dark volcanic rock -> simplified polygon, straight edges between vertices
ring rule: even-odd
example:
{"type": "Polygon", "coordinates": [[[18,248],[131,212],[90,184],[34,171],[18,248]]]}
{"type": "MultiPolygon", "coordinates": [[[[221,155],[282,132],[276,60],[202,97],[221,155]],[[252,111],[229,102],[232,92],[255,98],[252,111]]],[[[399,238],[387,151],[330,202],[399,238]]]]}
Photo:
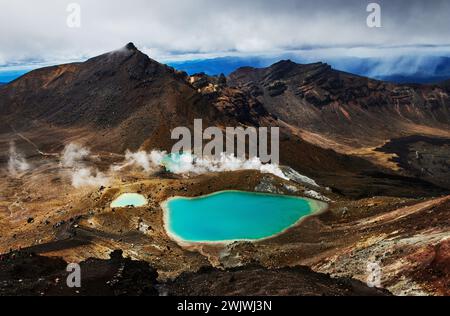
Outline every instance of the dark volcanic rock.
{"type": "Polygon", "coordinates": [[[275,82],[268,85],[267,88],[271,97],[274,97],[282,94],[286,91],[288,87],[287,86],[284,82],[280,81],[275,81],[275,82]]]}
{"type": "Polygon", "coordinates": [[[360,282],[349,279],[333,279],[328,276],[314,272],[307,268],[290,268],[271,270],[258,266],[252,266],[226,270],[218,270],[211,268],[205,268],[196,273],[185,273],[173,281],[162,283],[157,282],[158,274],[148,263],[122,258],[122,251],[114,251],[109,260],[89,259],[81,263],[81,288],[67,288],[66,279],[69,274],[66,270],[67,264],[63,259],[43,257],[23,252],[16,252],[0,256],[0,295],[55,296],[65,295],[98,296],[156,296],[162,293],[174,296],[233,296],[237,295],[250,296],[298,295],[317,296],[339,296],[390,295],[386,291],[369,288],[360,282]]]}
{"type": "Polygon", "coordinates": [[[157,296],[158,292],[156,288],[158,274],[148,263],[122,258],[122,251],[116,251],[111,254],[111,260],[89,259],[81,263],[81,288],[67,288],[66,281],[69,274],[66,270],[68,264],[63,259],[43,257],[23,252],[16,252],[0,256],[0,295],[39,296],[81,295],[86,296],[157,296]]]}
{"type": "Polygon", "coordinates": [[[135,44],[131,42],[129,43],[124,47],[127,49],[133,51],[137,51],[137,49],[135,45],[133,45],[135,44]]]}
{"type": "Polygon", "coordinates": [[[328,296],[386,296],[390,295],[387,291],[370,288],[361,282],[349,279],[333,279],[323,274],[316,273],[307,268],[288,268],[271,270],[257,266],[250,266],[223,271],[210,268],[203,269],[197,273],[187,273],[182,275],[174,281],[169,283],[164,286],[169,295],[208,296],[328,296]]]}
{"type": "Polygon", "coordinates": [[[392,140],[382,147],[377,149],[379,152],[391,153],[397,155],[392,160],[399,164],[405,170],[411,175],[415,177],[425,179],[433,183],[436,183],[444,187],[450,187],[450,139],[442,138],[435,138],[416,135],[392,140]]]}

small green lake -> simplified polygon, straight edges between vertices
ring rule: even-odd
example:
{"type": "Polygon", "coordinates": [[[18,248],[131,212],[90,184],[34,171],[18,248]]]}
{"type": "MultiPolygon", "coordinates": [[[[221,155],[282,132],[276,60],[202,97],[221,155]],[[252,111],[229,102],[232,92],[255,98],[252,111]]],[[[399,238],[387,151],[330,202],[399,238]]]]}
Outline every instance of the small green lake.
{"type": "Polygon", "coordinates": [[[143,195],[135,193],[126,193],[121,195],[111,203],[111,208],[123,208],[132,206],[133,207],[141,207],[147,205],[148,201],[147,200],[143,195]]]}

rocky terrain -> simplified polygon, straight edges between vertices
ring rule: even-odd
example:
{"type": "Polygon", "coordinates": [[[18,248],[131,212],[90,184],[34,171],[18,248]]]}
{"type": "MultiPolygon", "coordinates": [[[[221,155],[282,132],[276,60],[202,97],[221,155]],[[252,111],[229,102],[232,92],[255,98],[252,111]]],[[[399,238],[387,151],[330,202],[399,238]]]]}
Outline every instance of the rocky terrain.
{"type": "Polygon", "coordinates": [[[65,270],[68,264],[64,260],[56,258],[41,257],[34,254],[23,252],[15,252],[0,256],[0,295],[17,296],[64,296],[71,295],[76,296],[80,295],[97,296],[158,296],[157,281],[157,272],[145,262],[139,262],[123,258],[120,250],[111,253],[109,260],[90,259],[79,264],[83,278],[82,288],[70,288],[65,284],[69,273],[65,270]]]}
{"type": "Polygon", "coordinates": [[[222,270],[209,268],[203,269],[196,273],[186,273],[174,280],[163,285],[161,289],[170,295],[209,296],[207,295],[220,296],[330,296],[390,296],[389,292],[384,290],[368,287],[363,283],[347,278],[338,278],[334,279],[324,274],[315,273],[308,268],[303,267],[276,269],[267,269],[263,267],[250,265],[245,267],[222,270]]]}
{"type": "Polygon", "coordinates": [[[324,64],[301,65],[285,60],[264,69],[242,68],[227,76],[188,75],[150,59],[130,43],[124,48],[78,63],[35,70],[0,89],[0,150],[0,253],[4,254],[0,272],[5,281],[0,287],[0,294],[28,294],[33,295],[90,294],[100,290],[105,295],[152,295],[159,294],[180,295],[280,295],[365,295],[386,293],[364,287],[374,265],[381,270],[381,287],[395,295],[449,295],[450,184],[449,179],[450,106],[448,85],[396,85],[336,71],[324,64]],[[187,248],[170,239],[164,229],[161,203],[172,196],[198,196],[229,189],[322,198],[329,202],[328,212],[308,218],[278,237],[253,243],[239,242],[228,245],[202,244],[187,248]],[[195,118],[202,118],[205,126],[277,126],[281,128],[280,150],[282,167],[313,179],[317,186],[297,175],[288,180],[251,170],[193,175],[178,175],[163,171],[153,172],[131,167],[112,171],[126,159],[125,150],[169,150],[173,144],[169,132],[176,126],[191,127],[195,118]],[[82,186],[74,186],[74,166],[64,164],[64,150],[71,142],[90,148],[80,163],[82,170],[94,170],[108,178],[108,184],[102,186],[95,181],[82,186]],[[78,293],[64,289],[61,272],[66,262],[80,262],[89,272],[88,286],[78,293]],[[111,209],[110,202],[124,192],[139,192],[149,199],[150,205],[140,208],[111,209]],[[130,267],[131,273],[110,287],[118,266],[130,267]],[[109,259],[111,252],[120,248],[126,258],[109,259]],[[143,271],[151,271],[145,283],[135,282],[143,271]],[[29,276],[36,268],[43,280],[37,281],[29,276]],[[14,269],[9,265],[18,255],[21,263],[14,269]],[[12,158],[18,170],[11,172],[12,158]],[[289,282],[304,286],[289,287],[289,282]],[[199,284],[195,287],[188,284],[193,281],[199,284]]]}
{"type": "Polygon", "coordinates": [[[329,65],[323,64],[300,65],[289,61],[283,61],[263,69],[241,68],[230,75],[230,84],[239,87],[245,91],[249,91],[263,103],[268,111],[287,123],[310,133],[319,134],[343,145],[355,146],[360,145],[374,145],[384,139],[388,139],[416,132],[421,128],[430,127],[430,134],[448,136],[449,97],[446,91],[437,85],[395,85],[333,70],[329,65]]]}
{"type": "Polygon", "coordinates": [[[278,295],[291,296],[316,296],[320,295],[335,296],[388,296],[389,292],[378,289],[368,288],[365,284],[346,278],[334,279],[322,274],[314,272],[307,268],[289,268],[270,270],[256,266],[224,270],[206,268],[193,274],[184,274],[170,282],[158,282],[157,278],[158,274],[148,263],[123,258],[121,251],[113,251],[108,260],[90,259],[80,263],[82,277],[82,288],[70,288],[66,286],[67,270],[67,262],[56,258],[43,257],[24,252],[14,252],[0,257],[0,295],[37,296],[152,296],[237,296],[274,296],[278,295]],[[264,288],[259,287],[260,283],[264,283],[264,288]],[[298,283],[292,285],[292,279],[298,283]]]}

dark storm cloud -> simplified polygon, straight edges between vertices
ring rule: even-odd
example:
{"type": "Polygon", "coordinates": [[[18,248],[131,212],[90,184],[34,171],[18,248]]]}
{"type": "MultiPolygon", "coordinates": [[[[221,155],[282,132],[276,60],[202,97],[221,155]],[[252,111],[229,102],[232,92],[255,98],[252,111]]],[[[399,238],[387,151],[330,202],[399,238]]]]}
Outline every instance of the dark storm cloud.
{"type": "Polygon", "coordinates": [[[52,0],[0,0],[0,65],[32,59],[47,61],[71,60],[93,55],[123,46],[127,42],[132,41],[156,58],[170,58],[175,54],[189,55],[204,54],[252,54],[301,49],[314,50],[318,48],[341,49],[349,47],[410,47],[430,45],[439,47],[450,43],[450,1],[440,0],[429,1],[409,0],[370,1],[358,0],[316,0],[312,1],[294,0],[229,0],[225,1],[207,0],[74,0],[70,1],[52,0]],[[382,28],[372,29],[366,26],[366,5],[371,2],[378,2],[382,8],[382,28]],[[66,24],[68,3],[80,3],[82,28],[69,28],[66,24]]]}

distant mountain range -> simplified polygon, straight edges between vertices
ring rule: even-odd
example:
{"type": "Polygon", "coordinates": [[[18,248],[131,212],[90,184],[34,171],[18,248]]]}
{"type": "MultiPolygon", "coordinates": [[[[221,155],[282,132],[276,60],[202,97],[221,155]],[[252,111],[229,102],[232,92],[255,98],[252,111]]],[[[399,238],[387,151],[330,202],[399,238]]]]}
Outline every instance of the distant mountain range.
{"type": "MultiPolygon", "coordinates": [[[[318,62],[325,62],[331,65],[335,69],[375,79],[396,83],[437,83],[450,79],[450,57],[428,56],[406,56],[386,58],[367,58],[345,57],[323,58],[306,58],[298,54],[283,54],[271,57],[266,56],[234,57],[223,57],[215,58],[170,62],[167,64],[181,71],[185,71],[189,74],[204,73],[208,75],[220,75],[221,73],[228,75],[235,71],[241,67],[248,66],[256,68],[262,68],[267,67],[279,61],[288,59],[301,64],[308,64],[318,62]]],[[[0,82],[10,82],[21,76],[27,72],[26,70],[12,71],[0,71],[0,82]]]]}
{"type": "MultiPolygon", "coordinates": [[[[327,58],[320,61],[325,61],[336,69],[347,72],[371,78],[396,83],[435,83],[450,79],[450,58],[446,57],[440,57],[430,56],[428,57],[407,57],[385,58],[327,58]]],[[[203,72],[209,75],[217,75],[222,73],[228,75],[237,69],[244,66],[250,66],[256,68],[260,68],[267,67],[281,59],[279,55],[276,57],[225,57],[210,59],[176,62],[168,63],[179,70],[182,70],[192,74],[203,72]]],[[[315,61],[310,58],[303,58],[300,56],[291,54],[281,55],[282,59],[289,59],[299,63],[311,63],[315,61]]]]}

